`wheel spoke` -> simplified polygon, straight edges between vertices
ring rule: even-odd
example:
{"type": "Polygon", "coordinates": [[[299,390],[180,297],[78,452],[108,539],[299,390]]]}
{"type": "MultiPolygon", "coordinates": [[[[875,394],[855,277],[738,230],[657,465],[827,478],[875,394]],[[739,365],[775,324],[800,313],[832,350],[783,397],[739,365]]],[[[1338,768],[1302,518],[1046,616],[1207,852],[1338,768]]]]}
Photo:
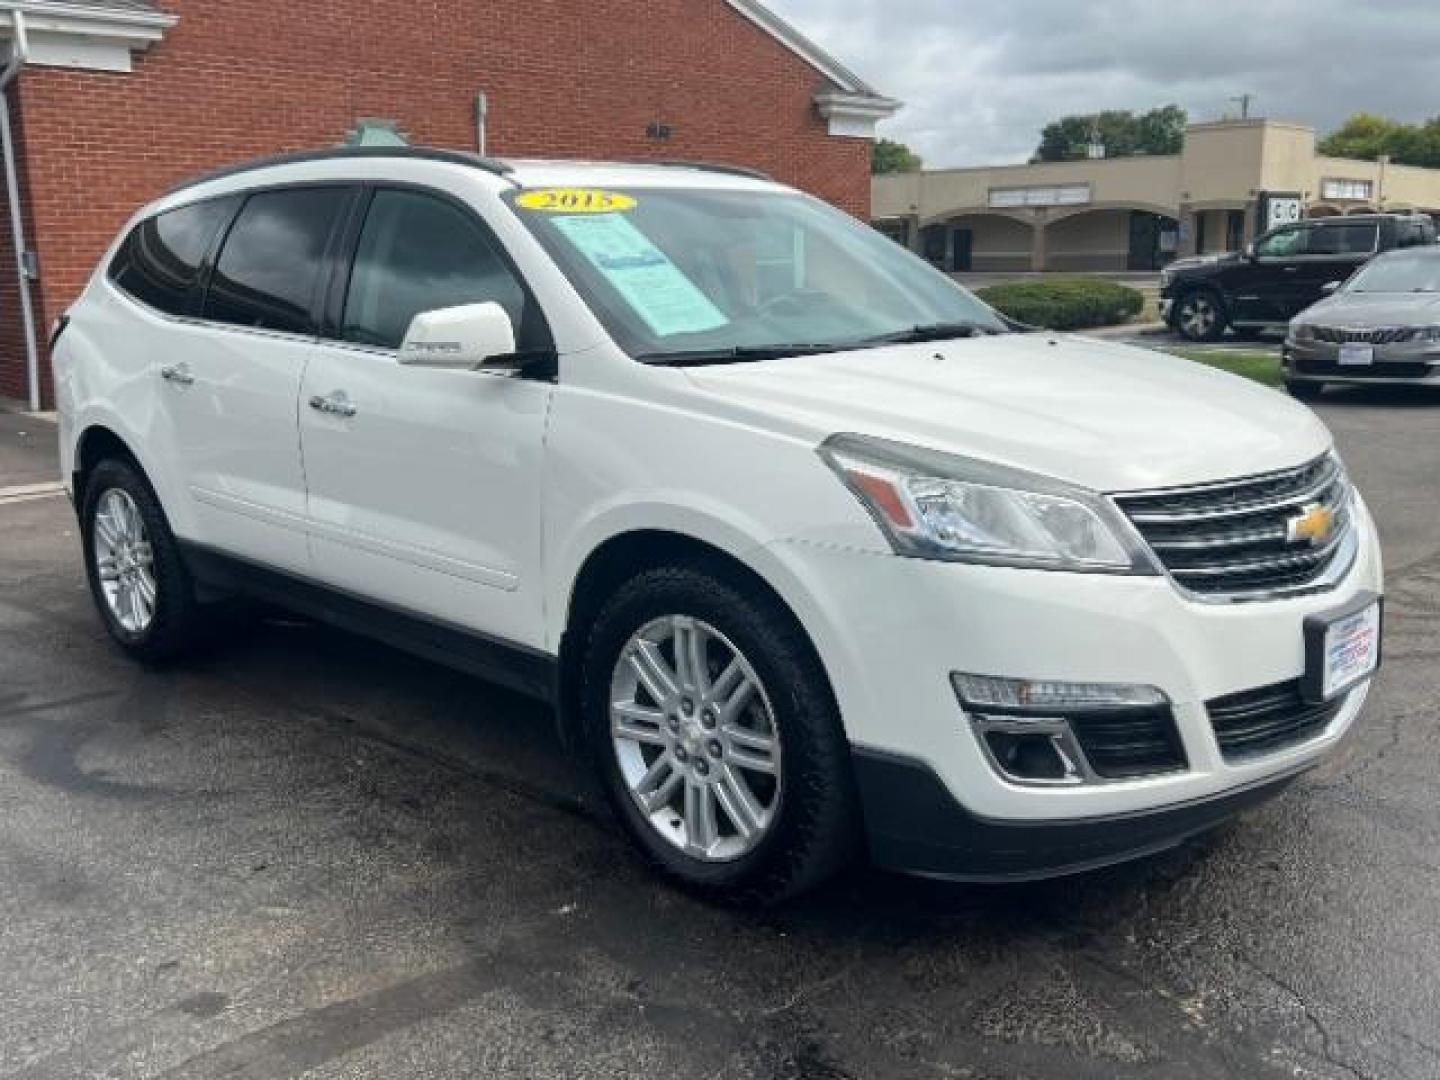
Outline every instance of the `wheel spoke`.
{"type": "Polygon", "coordinates": [[[682,689],[701,696],[709,686],[709,677],[706,661],[706,634],[702,627],[690,618],[676,618],[673,623],[673,640],[677,680],[682,689]]]}
{"type": "Polygon", "coordinates": [[[98,513],[95,518],[95,530],[102,544],[112,552],[118,547],[121,538],[119,529],[110,513],[107,511],[98,513]]]}
{"type": "MultiPolygon", "coordinates": [[[[733,722],[749,704],[754,695],[756,686],[742,667],[736,676],[732,677],[735,686],[725,697],[716,699],[722,722],[729,723],[733,722]]],[[[730,673],[728,668],[722,678],[730,673]]]]}
{"type": "Polygon", "coordinates": [[[715,789],[706,784],[689,783],[685,788],[684,810],[686,849],[697,855],[707,855],[714,846],[719,834],[715,811],[715,789]]]}
{"type": "Polygon", "coordinates": [[[683,774],[677,767],[669,752],[659,754],[635,786],[635,793],[647,813],[653,813],[670,801],[676,789],[683,780],[683,774]]]}
{"type": "Polygon", "coordinates": [[[656,645],[652,642],[642,640],[637,642],[629,657],[629,661],[641,683],[658,705],[666,706],[679,695],[676,677],[656,645]]]}
{"type": "Polygon", "coordinates": [[[727,765],[723,767],[721,777],[714,789],[716,798],[739,835],[747,841],[763,828],[766,814],[744,780],[727,765]]]}
{"type": "Polygon", "coordinates": [[[612,704],[612,733],[615,737],[628,739],[641,743],[665,747],[667,742],[660,728],[665,715],[659,710],[630,702],[622,702],[612,704]]]}
{"type": "Polygon", "coordinates": [[[113,556],[106,556],[98,559],[96,564],[98,575],[102,581],[114,581],[119,579],[118,563],[113,556]]]}
{"type": "Polygon", "coordinates": [[[143,601],[147,616],[153,612],[157,597],[157,589],[156,584],[148,569],[142,567],[137,569],[134,581],[139,598],[143,601]]]}

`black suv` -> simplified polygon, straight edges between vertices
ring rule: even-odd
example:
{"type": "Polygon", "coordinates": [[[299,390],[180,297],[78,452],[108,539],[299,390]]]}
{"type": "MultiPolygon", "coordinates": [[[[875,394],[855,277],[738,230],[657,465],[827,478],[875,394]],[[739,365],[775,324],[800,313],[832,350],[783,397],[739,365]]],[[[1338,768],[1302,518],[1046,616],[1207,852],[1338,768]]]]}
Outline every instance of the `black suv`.
{"type": "Polygon", "coordinates": [[[1217,340],[1229,325],[1242,334],[1283,327],[1294,316],[1323,297],[1327,283],[1342,281],[1379,251],[1436,243],[1435,221],[1425,215],[1375,214],[1314,219],[1271,229],[1244,251],[1177,260],[1162,272],[1160,284],[1161,312],[1167,323],[1180,335],[1196,342],[1217,340]]]}

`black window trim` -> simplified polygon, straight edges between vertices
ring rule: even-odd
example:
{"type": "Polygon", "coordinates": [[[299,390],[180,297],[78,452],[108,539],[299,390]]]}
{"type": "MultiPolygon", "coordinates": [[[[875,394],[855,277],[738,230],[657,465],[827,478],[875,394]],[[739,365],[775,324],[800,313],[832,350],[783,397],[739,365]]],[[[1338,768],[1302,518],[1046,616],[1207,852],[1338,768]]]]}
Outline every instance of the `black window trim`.
{"type": "MultiPolygon", "coordinates": [[[[386,357],[397,356],[397,349],[365,343],[344,341],[340,336],[344,306],[347,298],[363,228],[375,195],[382,190],[411,192],[434,198],[452,207],[468,219],[486,241],[517,283],[525,297],[527,313],[533,313],[537,338],[534,348],[524,355],[534,355],[536,361],[522,370],[526,376],[554,381],[558,373],[555,341],[548,318],[535,292],[508,249],[487,220],[466,201],[445,190],[420,182],[393,180],[357,181],[359,191],[337,245],[319,323],[321,340],[328,346],[386,357]]],[[[517,337],[522,328],[516,327],[517,337]]]]}

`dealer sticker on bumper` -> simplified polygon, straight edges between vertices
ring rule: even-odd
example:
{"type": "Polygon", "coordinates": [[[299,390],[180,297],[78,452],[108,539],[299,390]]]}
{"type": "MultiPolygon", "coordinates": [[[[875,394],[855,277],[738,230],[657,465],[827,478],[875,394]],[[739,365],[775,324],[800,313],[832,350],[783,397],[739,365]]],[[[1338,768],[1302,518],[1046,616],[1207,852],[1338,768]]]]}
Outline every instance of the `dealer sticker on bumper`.
{"type": "Polygon", "coordinates": [[[1379,667],[1381,634],[1381,600],[1371,595],[1341,612],[1307,618],[1305,626],[1307,665],[1305,679],[1305,698],[1314,701],[1328,701],[1352,688],[1371,676],[1379,667]]]}

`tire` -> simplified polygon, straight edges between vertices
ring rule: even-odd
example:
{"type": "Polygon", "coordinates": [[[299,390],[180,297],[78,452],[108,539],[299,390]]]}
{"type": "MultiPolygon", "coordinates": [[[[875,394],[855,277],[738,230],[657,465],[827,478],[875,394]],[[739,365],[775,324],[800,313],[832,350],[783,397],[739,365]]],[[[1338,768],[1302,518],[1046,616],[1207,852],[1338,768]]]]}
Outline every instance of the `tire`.
{"type": "Polygon", "coordinates": [[[195,590],[161,506],[146,478],[132,463],[118,459],[105,459],[90,472],[84,485],[81,520],[85,564],[92,597],[110,636],[131,658],[150,663],[175,659],[191,651],[206,637],[207,614],[195,597],[195,590]],[[121,596],[139,597],[142,606],[135,607],[121,596]]]}
{"type": "Polygon", "coordinates": [[[1323,382],[1291,380],[1285,380],[1285,389],[1290,395],[1300,400],[1311,401],[1318,399],[1323,395],[1325,387],[1323,382]]]}
{"type": "Polygon", "coordinates": [[[643,857],[669,879],[709,899],[742,904],[771,904],[812,888],[847,865],[857,848],[859,820],[848,746],[827,677],[805,633],[777,600],[704,566],[677,565],[645,571],[621,586],[602,607],[591,629],[583,660],[581,698],[584,744],[611,807],[643,857]],[[633,661],[643,649],[660,657],[666,675],[682,690],[665,703],[663,685],[654,695],[633,661]],[[675,662],[677,641],[698,640],[703,663],[708,690],[675,662]],[[717,721],[710,693],[717,701],[745,699],[748,703],[717,721]],[[747,667],[748,698],[730,678],[737,656],[747,667]],[[765,813],[750,818],[765,823],[748,839],[738,822],[757,806],[765,813]],[[616,702],[649,712],[644,720],[626,714],[622,731],[616,702]],[[755,761],[768,762],[774,775],[749,770],[755,761]],[[751,749],[768,734],[774,752],[751,749]],[[747,805],[735,792],[742,781],[752,797],[747,805]],[[643,810],[637,791],[646,791],[654,801],[643,810]],[[742,744],[731,740],[736,728],[745,734],[742,744]],[[708,834],[702,804],[710,804],[708,834]],[[627,738],[639,730],[650,742],[627,738]]]}
{"type": "Polygon", "coordinates": [[[1177,299],[1173,317],[1173,325],[1177,333],[1188,340],[1199,342],[1212,342],[1220,339],[1224,333],[1228,320],[1223,301],[1213,289],[1201,288],[1191,290],[1177,299]]]}

